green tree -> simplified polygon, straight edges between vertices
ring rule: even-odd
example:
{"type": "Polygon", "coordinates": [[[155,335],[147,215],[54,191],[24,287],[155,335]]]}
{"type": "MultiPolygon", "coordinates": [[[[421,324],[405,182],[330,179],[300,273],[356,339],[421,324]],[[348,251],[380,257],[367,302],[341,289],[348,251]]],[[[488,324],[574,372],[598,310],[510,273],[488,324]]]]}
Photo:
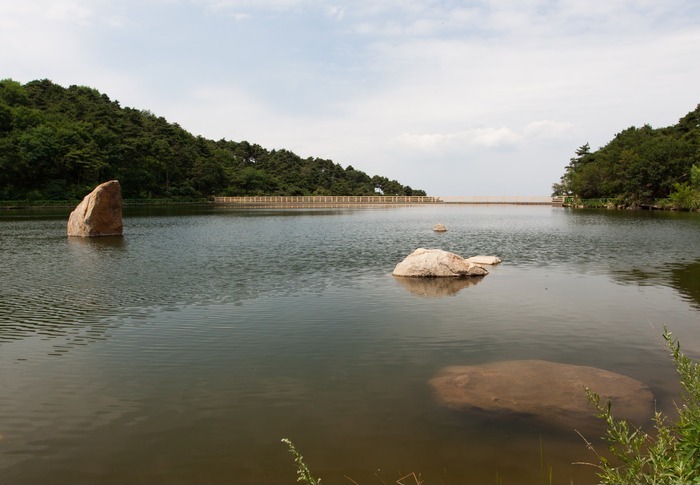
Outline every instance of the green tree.
{"type": "MultiPolygon", "coordinates": [[[[309,194],[358,195],[374,193],[374,186],[369,175],[352,167],[345,169],[333,161],[316,158],[302,159],[291,151],[283,149],[269,151],[257,144],[223,140],[215,141],[192,135],[177,125],[148,111],[121,107],[119,103],[91,88],[83,86],[62,87],[44,79],[23,84],[7,79],[0,82],[0,195],[4,198],[65,198],[80,197],[99,182],[115,178],[120,180],[124,198],[215,195],[221,193],[267,195],[305,195],[309,194]]],[[[421,192],[399,185],[400,192],[421,192]]]]}
{"type": "Polygon", "coordinates": [[[236,196],[255,195],[269,195],[269,191],[274,191],[277,185],[276,181],[266,172],[252,167],[246,167],[238,172],[225,191],[226,195],[236,196]]]}
{"type": "Polygon", "coordinates": [[[687,194],[682,185],[690,180],[691,169],[700,159],[700,104],[696,110],[683,117],[676,126],[658,129],[645,125],[640,128],[631,127],[615,135],[609,143],[593,152],[587,143],[576,150],[576,156],[570,159],[559,182],[552,185],[553,195],[575,195],[582,198],[616,198],[630,205],[649,203],[657,199],[669,197],[673,192],[687,194]]]}
{"type": "Polygon", "coordinates": [[[26,106],[29,102],[29,98],[25,89],[20,83],[9,79],[0,80],[0,98],[8,105],[13,107],[22,106],[26,106]]]}
{"type": "Polygon", "coordinates": [[[0,133],[6,133],[12,131],[12,126],[13,118],[12,111],[10,107],[0,102],[0,133]]]}
{"type": "Polygon", "coordinates": [[[691,169],[691,186],[696,190],[700,190],[700,165],[693,165],[691,169]]]}

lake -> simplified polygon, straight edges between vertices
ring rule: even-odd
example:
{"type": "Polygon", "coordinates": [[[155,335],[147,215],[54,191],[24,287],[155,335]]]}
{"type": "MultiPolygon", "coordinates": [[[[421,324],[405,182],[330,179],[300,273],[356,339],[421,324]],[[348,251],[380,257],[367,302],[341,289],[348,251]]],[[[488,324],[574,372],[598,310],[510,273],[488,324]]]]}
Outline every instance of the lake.
{"type": "MultiPolygon", "coordinates": [[[[67,211],[3,210],[0,218],[0,482],[16,484],[139,483],[293,483],[297,479],[293,460],[281,438],[291,438],[322,483],[392,483],[413,471],[428,483],[545,483],[551,470],[554,483],[593,483],[596,479],[593,467],[572,463],[596,460],[575,431],[519,416],[453,411],[439,404],[427,382],[444,367],[530,358],[596,367],[640,379],[654,390],[657,408],[672,413],[680,386],[660,333],[667,324],[690,357],[700,359],[700,213],[573,210],[543,206],[445,206],[314,209],[241,209],[211,206],[125,209],[123,238],[66,238],[67,211]],[[465,256],[493,253],[504,261],[476,284],[457,287],[410,286],[390,275],[395,265],[418,247],[439,248],[465,256]],[[432,226],[440,221],[448,227],[447,233],[433,233],[432,226]]],[[[587,436],[601,450],[600,436],[587,436]]],[[[546,398],[547,389],[532,389],[546,398]]]]}

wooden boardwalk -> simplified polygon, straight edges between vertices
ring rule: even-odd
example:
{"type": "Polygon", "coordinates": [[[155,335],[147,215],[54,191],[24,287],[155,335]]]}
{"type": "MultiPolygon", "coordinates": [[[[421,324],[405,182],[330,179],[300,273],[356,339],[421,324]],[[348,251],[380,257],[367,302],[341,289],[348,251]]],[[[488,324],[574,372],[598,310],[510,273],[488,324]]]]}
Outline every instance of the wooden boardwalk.
{"type": "Polygon", "coordinates": [[[246,206],[250,207],[261,206],[330,206],[381,205],[414,205],[437,204],[478,204],[509,205],[561,205],[563,201],[559,198],[546,196],[417,196],[250,196],[248,197],[214,197],[214,204],[246,206]]]}

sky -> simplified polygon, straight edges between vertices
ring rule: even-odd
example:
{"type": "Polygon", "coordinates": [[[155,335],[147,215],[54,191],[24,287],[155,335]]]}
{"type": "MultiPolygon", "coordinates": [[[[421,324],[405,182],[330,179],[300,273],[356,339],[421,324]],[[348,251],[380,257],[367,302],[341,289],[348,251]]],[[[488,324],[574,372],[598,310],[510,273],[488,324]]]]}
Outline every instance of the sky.
{"type": "Polygon", "coordinates": [[[303,157],[319,157],[390,179],[437,196],[500,195],[549,195],[577,148],[587,143],[596,150],[625,128],[647,124],[657,128],[671,125],[700,104],[700,1],[689,0],[283,0],[0,0],[0,78],[24,82],[45,78],[63,86],[78,85],[94,88],[125,106],[152,112],[204,138],[254,142],[268,149],[288,149],[303,157]]]}

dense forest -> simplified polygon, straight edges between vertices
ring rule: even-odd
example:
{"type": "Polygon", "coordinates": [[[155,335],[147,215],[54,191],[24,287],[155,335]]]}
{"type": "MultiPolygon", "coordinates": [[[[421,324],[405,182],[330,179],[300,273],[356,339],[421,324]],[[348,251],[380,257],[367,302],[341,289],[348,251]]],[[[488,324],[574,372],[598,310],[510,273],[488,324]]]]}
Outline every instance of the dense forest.
{"type": "Polygon", "coordinates": [[[677,124],[666,128],[655,129],[648,125],[639,128],[631,127],[617,134],[609,143],[592,152],[588,143],[580,147],[576,151],[559,183],[553,184],[553,195],[572,195],[582,199],[606,198],[615,200],[617,205],[631,207],[652,204],[684,209],[700,209],[700,105],[681,119],[677,124]]]}
{"type": "Polygon", "coordinates": [[[124,107],[94,89],[80,86],[62,87],[48,80],[39,80],[23,84],[8,79],[0,81],[0,200],[78,200],[104,180],[119,179],[124,198],[192,198],[224,195],[425,195],[425,191],[417,190],[381,176],[371,176],[350,166],[346,168],[330,160],[317,158],[302,158],[287,150],[269,150],[246,141],[210,140],[189,133],[181,127],[147,111],[124,107]]]}

